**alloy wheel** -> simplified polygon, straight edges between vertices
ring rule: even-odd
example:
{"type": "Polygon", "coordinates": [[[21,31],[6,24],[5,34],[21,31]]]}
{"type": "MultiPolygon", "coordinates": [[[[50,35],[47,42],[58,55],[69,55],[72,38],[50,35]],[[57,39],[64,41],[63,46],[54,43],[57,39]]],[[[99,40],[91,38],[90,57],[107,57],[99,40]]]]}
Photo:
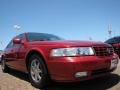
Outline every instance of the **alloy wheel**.
{"type": "Polygon", "coordinates": [[[33,81],[37,83],[41,81],[42,75],[42,71],[40,65],[40,63],[38,59],[35,59],[31,61],[30,73],[33,80],[33,81]]]}

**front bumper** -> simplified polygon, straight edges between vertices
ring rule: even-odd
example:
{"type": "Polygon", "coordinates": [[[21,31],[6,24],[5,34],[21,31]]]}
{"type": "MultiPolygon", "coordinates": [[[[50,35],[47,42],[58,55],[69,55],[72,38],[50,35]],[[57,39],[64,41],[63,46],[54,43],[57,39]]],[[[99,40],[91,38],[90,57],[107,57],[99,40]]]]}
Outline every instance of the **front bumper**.
{"type": "Polygon", "coordinates": [[[118,62],[118,56],[116,55],[114,55],[110,57],[103,57],[89,56],[73,57],[56,57],[49,59],[48,63],[47,61],[48,70],[52,79],[59,82],[73,82],[85,80],[90,79],[104,75],[114,70],[117,67],[110,68],[111,66],[111,61],[113,60],[117,60],[117,64],[118,62]],[[77,72],[87,72],[87,76],[85,77],[77,77],[75,76],[77,72]]]}

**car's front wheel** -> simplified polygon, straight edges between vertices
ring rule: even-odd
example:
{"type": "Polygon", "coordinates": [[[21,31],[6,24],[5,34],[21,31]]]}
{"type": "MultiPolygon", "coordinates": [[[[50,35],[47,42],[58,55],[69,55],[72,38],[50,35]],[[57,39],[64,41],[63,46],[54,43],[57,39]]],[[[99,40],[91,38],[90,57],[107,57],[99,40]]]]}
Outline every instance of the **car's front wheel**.
{"type": "Polygon", "coordinates": [[[35,54],[31,56],[29,60],[29,68],[28,66],[29,70],[29,75],[30,81],[32,85],[38,88],[42,88],[46,86],[47,84],[48,86],[49,78],[49,77],[47,69],[43,60],[39,55],[35,54]]]}

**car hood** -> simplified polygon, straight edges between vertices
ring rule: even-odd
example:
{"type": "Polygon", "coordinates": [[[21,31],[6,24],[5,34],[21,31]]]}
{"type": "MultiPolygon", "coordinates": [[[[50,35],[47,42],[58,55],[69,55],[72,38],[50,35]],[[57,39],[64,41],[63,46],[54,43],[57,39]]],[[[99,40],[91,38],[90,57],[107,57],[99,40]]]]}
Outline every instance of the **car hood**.
{"type": "Polygon", "coordinates": [[[107,44],[102,42],[88,41],[84,41],[70,40],[60,40],[58,41],[40,41],[28,42],[32,45],[49,45],[62,46],[111,46],[107,44]]]}

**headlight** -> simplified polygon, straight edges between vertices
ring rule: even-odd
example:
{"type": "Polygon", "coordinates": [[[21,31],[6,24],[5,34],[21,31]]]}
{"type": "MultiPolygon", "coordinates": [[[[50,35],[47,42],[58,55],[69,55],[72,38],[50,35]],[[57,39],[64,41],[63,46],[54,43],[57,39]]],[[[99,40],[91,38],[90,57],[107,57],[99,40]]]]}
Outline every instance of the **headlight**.
{"type": "Polygon", "coordinates": [[[71,47],[69,48],[64,48],[52,49],[51,54],[51,56],[75,56],[88,55],[94,55],[94,52],[92,48],[90,47],[71,47]]]}

